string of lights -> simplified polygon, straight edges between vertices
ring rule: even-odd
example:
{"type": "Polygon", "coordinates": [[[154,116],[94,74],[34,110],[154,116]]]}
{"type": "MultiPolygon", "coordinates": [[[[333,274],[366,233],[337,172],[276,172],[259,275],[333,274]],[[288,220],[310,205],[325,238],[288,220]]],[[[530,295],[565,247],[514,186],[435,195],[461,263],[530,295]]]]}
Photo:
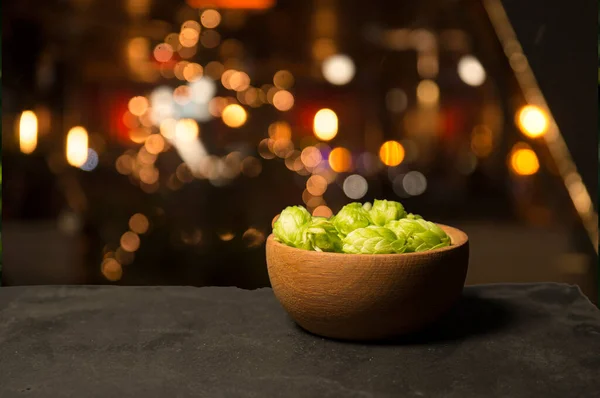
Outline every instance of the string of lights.
{"type": "Polygon", "coordinates": [[[484,0],[483,4],[514,72],[518,83],[529,106],[524,108],[519,115],[519,122],[535,126],[530,133],[533,138],[542,137],[555,164],[572,202],[587,232],[597,254],[598,252],[598,215],[594,209],[591,197],[578,171],[558,126],[552,114],[530,66],[504,8],[499,0],[484,0]],[[540,115],[541,110],[545,115],[540,115]]]}

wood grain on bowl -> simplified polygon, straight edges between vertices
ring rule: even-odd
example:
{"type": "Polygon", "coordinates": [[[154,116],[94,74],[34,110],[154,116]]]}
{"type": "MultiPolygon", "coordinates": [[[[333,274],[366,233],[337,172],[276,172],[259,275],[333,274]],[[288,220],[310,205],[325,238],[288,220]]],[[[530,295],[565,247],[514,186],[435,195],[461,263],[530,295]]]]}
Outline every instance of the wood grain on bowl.
{"type": "Polygon", "coordinates": [[[271,234],[267,240],[266,253],[269,277],[275,295],[288,314],[303,328],[315,334],[326,337],[349,340],[373,340],[389,338],[416,331],[435,321],[455,303],[461,294],[467,273],[469,254],[468,236],[463,232],[450,226],[439,225],[451,238],[452,246],[418,253],[392,254],[356,254],[326,253],[297,249],[277,242],[271,234]]]}

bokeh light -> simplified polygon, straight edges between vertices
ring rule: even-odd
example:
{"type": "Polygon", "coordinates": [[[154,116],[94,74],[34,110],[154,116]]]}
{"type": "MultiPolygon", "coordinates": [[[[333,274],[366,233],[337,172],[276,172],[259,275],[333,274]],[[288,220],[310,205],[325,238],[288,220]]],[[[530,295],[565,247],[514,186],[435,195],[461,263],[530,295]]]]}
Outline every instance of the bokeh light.
{"type": "Polygon", "coordinates": [[[155,48],[153,53],[155,58],[157,61],[162,63],[167,62],[171,59],[174,53],[173,47],[170,45],[166,43],[159,43],[155,48]]]}
{"type": "Polygon", "coordinates": [[[32,111],[24,111],[21,115],[19,125],[19,140],[20,150],[22,153],[29,154],[33,152],[37,146],[38,138],[38,120],[36,114],[32,111]]]}
{"type": "Polygon", "coordinates": [[[247,119],[247,114],[244,108],[237,104],[229,104],[223,109],[222,114],[222,119],[225,124],[230,127],[234,128],[238,128],[244,125],[247,119]]]}
{"type": "Polygon", "coordinates": [[[115,282],[121,279],[123,272],[121,264],[117,260],[113,258],[106,258],[102,263],[101,267],[101,271],[105,278],[110,281],[115,282]]]}
{"type": "Polygon", "coordinates": [[[329,57],[323,61],[322,70],[323,75],[328,82],[335,85],[344,85],[350,82],[353,78],[355,74],[355,67],[354,63],[350,57],[346,55],[337,54],[329,57]]]}
{"type": "Polygon", "coordinates": [[[294,97],[289,91],[285,90],[280,90],[275,93],[272,101],[275,108],[281,111],[288,111],[293,107],[294,103],[294,97]]]}
{"type": "Polygon", "coordinates": [[[332,140],[337,134],[338,130],[338,119],[336,114],[333,110],[325,108],[318,111],[315,115],[313,123],[313,129],[315,136],[321,140],[326,141],[332,140]]]}
{"type": "Polygon", "coordinates": [[[461,80],[465,83],[471,86],[480,86],[484,82],[486,78],[486,74],[485,70],[477,58],[469,55],[461,58],[458,63],[458,74],[461,80]]]}
{"type": "Polygon", "coordinates": [[[193,141],[197,139],[199,135],[199,127],[196,121],[192,119],[181,119],[176,122],[175,131],[175,139],[180,142],[188,142],[193,141]]]}
{"type": "Polygon", "coordinates": [[[165,140],[161,135],[157,134],[152,134],[148,136],[145,142],[145,147],[148,153],[156,155],[164,150],[165,146],[165,140]]]}
{"type": "Polygon", "coordinates": [[[319,165],[322,160],[323,160],[321,152],[317,148],[313,146],[305,147],[301,154],[301,160],[305,167],[309,168],[313,168],[319,165]]]}
{"type": "Polygon", "coordinates": [[[350,171],[352,167],[352,156],[349,150],[343,147],[337,147],[332,150],[329,154],[328,162],[332,170],[339,173],[350,171]]]}
{"type": "Polygon", "coordinates": [[[92,171],[98,166],[99,162],[99,158],[98,154],[94,149],[90,148],[88,148],[88,155],[86,160],[84,164],[80,166],[80,170],[81,169],[85,171],[92,171]]]}
{"type": "Polygon", "coordinates": [[[69,164],[75,167],[80,167],[86,162],[88,155],[88,134],[84,127],[77,126],[70,129],[67,135],[66,150],[66,157],[69,164]]]}
{"type": "Polygon", "coordinates": [[[183,69],[183,76],[186,81],[191,82],[196,80],[202,77],[203,74],[203,70],[202,66],[197,63],[186,63],[183,69]]]}
{"type": "Polygon", "coordinates": [[[134,252],[138,250],[140,245],[140,238],[136,233],[131,231],[127,231],[121,236],[120,243],[121,247],[125,250],[129,252],[134,252]]]}
{"type": "Polygon", "coordinates": [[[206,9],[208,10],[203,11],[200,17],[200,21],[204,27],[208,28],[210,29],[215,28],[220,24],[221,20],[221,14],[216,10],[210,9],[206,9]]]}
{"type": "Polygon", "coordinates": [[[282,89],[289,89],[293,86],[294,82],[294,78],[291,72],[284,70],[280,70],[274,74],[273,83],[277,88],[282,89]]]}
{"type": "Polygon", "coordinates": [[[356,200],[360,199],[365,196],[368,190],[368,183],[365,178],[357,174],[354,174],[349,176],[344,180],[343,185],[343,190],[346,196],[351,199],[356,200]]]}
{"type": "Polygon", "coordinates": [[[548,131],[549,121],[547,114],[539,107],[531,105],[527,105],[520,109],[518,113],[517,120],[518,125],[523,134],[531,138],[537,138],[542,136],[548,131]]]}
{"type": "Polygon", "coordinates": [[[306,189],[311,195],[316,196],[322,196],[327,189],[328,184],[326,179],[319,175],[312,175],[307,181],[306,185],[306,189]]]}
{"type": "Polygon", "coordinates": [[[430,80],[422,80],[417,87],[417,98],[420,104],[427,106],[436,105],[439,101],[439,87],[434,81],[430,80]]]}
{"type": "Polygon", "coordinates": [[[405,155],[405,151],[403,146],[399,142],[391,140],[386,142],[382,144],[379,151],[379,155],[380,159],[385,165],[390,166],[396,166],[402,163],[404,159],[405,155]]]}
{"type": "Polygon", "coordinates": [[[266,238],[264,233],[255,228],[250,227],[242,234],[242,239],[248,248],[255,248],[260,246],[264,243],[266,238]]]}
{"type": "Polygon", "coordinates": [[[539,171],[539,161],[537,156],[533,150],[528,145],[521,143],[514,146],[509,156],[509,161],[512,171],[518,175],[527,176],[533,175],[539,171]]]}
{"type": "Polygon", "coordinates": [[[138,96],[131,98],[128,104],[128,108],[130,113],[136,116],[140,116],[142,115],[147,111],[149,104],[148,100],[144,97],[142,96],[138,96]]]}
{"type": "Polygon", "coordinates": [[[130,230],[137,234],[143,234],[147,232],[149,227],[149,220],[144,214],[140,213],[136,213],[130,217],[128,225],[129,225],[130,230]]]}
{"type": "Polygon", "coordinates": [[[394,89],[390,89],[386,95],[385,102],[386,100],[386,106],[389,111],[393,113],[400,113],[407,109],[408,102],[408,98],[405,92],[401,89],[397,88],[392,88],[394,89]]]}
{"type": "Polygon", "coordinates": [[[312,215],[316,217],[321,217],[330,218],[333,214],[332,210],[327,206],[325,205],[321,205],[316,207],[313,211],[312,215]]]}
{"type": "Polygon", "coordinates": [[[425,176],[421,172],[417,171],[410,171],[404,175],[402,181],[402,185],[406,193],[413,196],[418,196],[425,192],[427,185],[427,180],[425,176]]]}

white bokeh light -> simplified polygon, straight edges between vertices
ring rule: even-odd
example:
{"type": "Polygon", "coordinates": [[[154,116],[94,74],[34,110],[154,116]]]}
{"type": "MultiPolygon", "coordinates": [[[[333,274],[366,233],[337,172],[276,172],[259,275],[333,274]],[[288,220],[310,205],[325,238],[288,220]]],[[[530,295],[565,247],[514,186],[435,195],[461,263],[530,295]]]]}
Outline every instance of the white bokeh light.
{"type": "Polygon", "coordinates": [[[338,54],[329,57],[323,62],[322,69],[323,75],[328,82],[335,85],[343,85],[349,83],[353,78],[355,74],[355,65],[350,56],[338,54]]]}
{"type": "Polygon", "coordinates": [[[486,74],[485,70],[481,64],[478,59],[472,56],[464,56],[459,60],[458,65],[458,74],[462,81],[471,86],[480,86],[484,82],[486,78],[486,74]]]}
{"type": "Polygon", "coordinates": [[[351,199],[359,199],[363,197],[367,193],[368,189],[368,184],[365,178],[357,174],[353,174],[348,177],[344,180],[343,186],[343,190],[347,197],[351,199]]]}
{"type": "Polygon", "coordinates": [[[91,171],[95,169],[98,165],[99,161],[98,153],[93,149],[92,148],[88,148],[88,156],[86,161],[80,168],[85,171],[91,171]]]}
{"type": "Polygon", "coordinates": [[[409,195],[416,196],[421,195],[426,190],[427,186],[427,181],[425,176],[421,173],[417,171],[409,171],[404,177],[402,181],[402,185],[404,189],[409,195]]]}
{"type": "Polygon", "coordinates": [[[205,104],[209,102],[214,96],[216,92],[217,87],[215,82],[211,79],[206,77],[201,78],[196,80],[189,84],[191,90],[191,94],[192,100],[196,103],[201,104],[205,104]]]}

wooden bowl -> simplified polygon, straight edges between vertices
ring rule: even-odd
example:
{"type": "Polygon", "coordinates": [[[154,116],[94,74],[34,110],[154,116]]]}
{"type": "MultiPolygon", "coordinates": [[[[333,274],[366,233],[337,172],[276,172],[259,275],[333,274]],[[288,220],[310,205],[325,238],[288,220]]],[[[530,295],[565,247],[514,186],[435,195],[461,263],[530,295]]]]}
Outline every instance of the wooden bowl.
{"type": "Polygon", "coordinates": [[[459,299],[464,285],[468,266],[469,248],[467,235],[458,229],[438,224],[451,238],[451,246],[419,253],[362,255],[318,252],[298,249],[279,243],[270,234],[266,244],[266,256],[269,276],[275,296],[295,322],[307,331],[326,337],[347,340],[373,340],[386,339],[417,331],[435,321],[459,299]]]}

